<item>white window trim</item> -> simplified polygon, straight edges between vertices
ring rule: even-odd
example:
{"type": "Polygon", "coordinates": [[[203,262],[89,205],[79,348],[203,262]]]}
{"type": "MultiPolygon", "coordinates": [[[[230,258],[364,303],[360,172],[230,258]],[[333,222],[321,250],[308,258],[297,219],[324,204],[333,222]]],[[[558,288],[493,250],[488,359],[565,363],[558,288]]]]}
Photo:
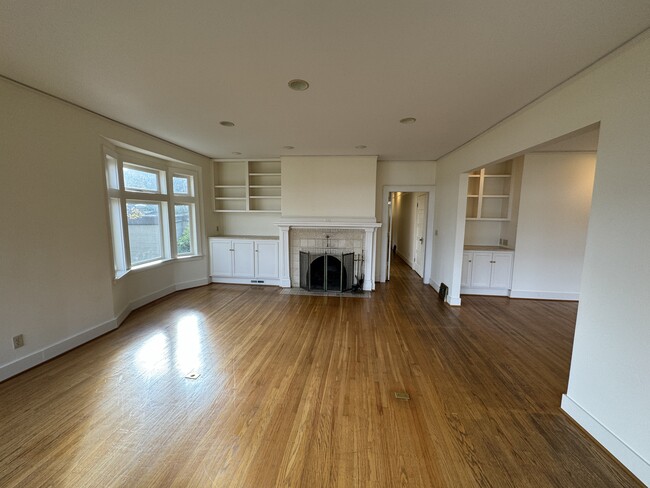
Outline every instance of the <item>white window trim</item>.
{"type": "Polygon", "coordinates": [[[177,163],[138,153],[130,150],[103,145],[103,162],[106,176],[105,181],[108,222],[111,239],[112,264],[114,272],[114,279],[118,280],[129,273],[164,265],[174,262],[198,259],[203,257],[202,250],[201,187],[201,168],[187,163],[177,163]],[[126,211],[127,201],[136,201],[144,203],[159,203],[161,210],[161,226],[163,257],[132,265],[131,261],[128,222],[126,211]],[[159,192],[126,190],[124,185],[123,168],[125,164],[141,168],[145,171],[159,172],[159,192]],[[190,234],[194,252],[177,254],[175,207],[178,204],[190,205],[190,234]],[[188,177],[192,183],[189,195],[173,195],[173,176],[188,177]],[[115,223],[115,213],[111,208],[113,200],[118,200],[120,207],[120,221],[115,223]],[[111,168],[108,157],[115,161],[115,167],[111,168]],[[117,184],[120,188],[113,188],[117,184]]]}

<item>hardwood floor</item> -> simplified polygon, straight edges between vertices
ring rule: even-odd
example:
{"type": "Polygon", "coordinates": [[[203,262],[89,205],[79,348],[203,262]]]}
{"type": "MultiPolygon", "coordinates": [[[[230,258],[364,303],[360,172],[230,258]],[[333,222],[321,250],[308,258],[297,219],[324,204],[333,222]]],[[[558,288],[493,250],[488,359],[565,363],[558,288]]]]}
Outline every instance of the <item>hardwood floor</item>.
{"type": "Polygon", "coordinates": [[[371,299],[280,295],[278,288],[216,285],[180,292],[134,312],[120,329],[0,385],[0,486],[5,487],[320,487],[620,487],[643,486],[559,411],[560,395],[566,391],[576,309],[575,303],[464,296],[462,309],[449,307],[405,265],[396,259],[389,283],[379,286],[371,299]],[[395,399],[394,392],[408,392],[410,401],[395,399]],[[196,379],[185,378],[190,371],[201,375],[196,379]]]}

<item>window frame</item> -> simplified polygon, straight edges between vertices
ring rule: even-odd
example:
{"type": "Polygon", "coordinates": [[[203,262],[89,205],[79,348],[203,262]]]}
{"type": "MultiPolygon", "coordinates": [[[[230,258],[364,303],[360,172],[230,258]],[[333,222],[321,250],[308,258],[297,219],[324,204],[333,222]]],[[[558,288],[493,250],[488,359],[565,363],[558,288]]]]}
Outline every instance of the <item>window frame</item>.
{"type": "Polygon", "coordinates": [[[175,261],[202,257],[202,244],[200,194],[201,168],[187,163],[169,161],[121,148],[117,149],[103,145],[103,151],[109,232],[110,230],[114,275],[116,280],[133,271],[175,261]],[[160,209],[161,245],[162,257],[140,262],[134,265],[132,261],[127,210],[127,203],[158,204],[160,209]],[[125,167],[158,174],[158,192],[125,188],[123,171],[125,167]],[[178,241],[176,231],[176,205],[188,205],[190,212],[190,253],[178,253],[178,241]],[[189,194],[175,194],[173,188],[173,176],[187,178],[189,194]]]}

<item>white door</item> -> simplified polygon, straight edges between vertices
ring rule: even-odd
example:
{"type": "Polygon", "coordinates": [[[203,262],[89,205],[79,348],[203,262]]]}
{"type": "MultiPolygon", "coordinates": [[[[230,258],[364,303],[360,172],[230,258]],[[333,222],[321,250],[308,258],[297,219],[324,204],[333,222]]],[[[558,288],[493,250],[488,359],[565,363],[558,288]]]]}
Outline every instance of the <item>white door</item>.
{"type": "Polygon", "coordinates": [[[422,278],[424,269],[425,239],[427,214],[428,194],[422,193],[417,195],[416,200],[415,236],[415,264],[414,269],[422,278]]]}
{"type": "Polygon", "coordinates": [[[494,288],[507,289],[511,288],[511,280],[512,270],[513,254],[509,252],[493,252],[493,263],[490,287],[494,288]]]}
{"type": "Polygon", "coordinates": [[[471,287],[472,265],[472,259],[473,253],[463,253],[463,259],[461,279],[461,287],[471,287]]]}
{"type": "Polygon", "coordinates": [[[476,288],[489,288],[491,283],[492,259],[492,252],[474,252],[472,262],[471,287],[476,288]]]}
{"type": "Polygon", "coordinates": [[[277,279],[279,275],[279,268],[278,263],[279,259],[278,252],[278,242],[270,240],[271,241],[257,241],[255,247],[255,276],[259,278],[273,278],[277,279]]]}
{"type": "Polygon", "coordinates": [[[254,240],[235,240],[232,245],[233,253],[233,276],[240,278],[254,278],[254,240]]]}
{"type": "Polygon", "coordinates": [[[233,273],[233,266],[231,248],[232,242],[228,240],[210,240],[210,247],[211,276],[232,277],[233,273]]]}

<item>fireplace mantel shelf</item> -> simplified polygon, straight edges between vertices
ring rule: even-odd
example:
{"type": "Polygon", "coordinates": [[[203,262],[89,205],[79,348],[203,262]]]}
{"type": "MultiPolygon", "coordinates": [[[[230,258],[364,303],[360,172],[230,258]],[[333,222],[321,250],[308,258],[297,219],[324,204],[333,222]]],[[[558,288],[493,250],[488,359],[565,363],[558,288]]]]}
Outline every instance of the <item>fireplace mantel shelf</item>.
{"type": "Polygon", "coordinates": [[[379,228],[383,224],[373,221],[353,220],[331,219],[287,219],[274,223],[279,227],[310,228],[335,228],[350,229],[379,228]]]}

